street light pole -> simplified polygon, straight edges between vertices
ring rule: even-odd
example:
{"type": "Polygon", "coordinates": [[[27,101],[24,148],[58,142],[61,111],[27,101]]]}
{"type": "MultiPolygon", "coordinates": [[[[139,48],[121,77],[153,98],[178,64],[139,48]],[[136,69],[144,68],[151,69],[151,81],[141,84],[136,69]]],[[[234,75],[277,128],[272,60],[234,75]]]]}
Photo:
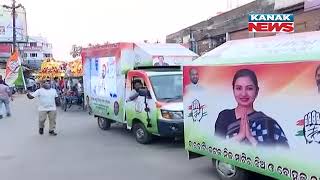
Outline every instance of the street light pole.
{"type": "Polygon", "coordinates": [[[13,24],[13,51],[17,50],[16,49],[16,5],[15,7],[16,0],[12,0],[12,8],[13,24]]]}
{"type": "Polygon", "coordinates": [[[11,6],[3,5],[3,7],[7,9],[11,9],[12,11],[11,10],[12,14],[12,16],[13,32],[12,30],[13,34],[12,36],[13,38],[12,42],[13,44],[13,53],[16,49],[16,9],[21,7],[24,8],[21,4],[18,4],[16,7],[16,0],[12,0],[12,4],[11,6]]]}

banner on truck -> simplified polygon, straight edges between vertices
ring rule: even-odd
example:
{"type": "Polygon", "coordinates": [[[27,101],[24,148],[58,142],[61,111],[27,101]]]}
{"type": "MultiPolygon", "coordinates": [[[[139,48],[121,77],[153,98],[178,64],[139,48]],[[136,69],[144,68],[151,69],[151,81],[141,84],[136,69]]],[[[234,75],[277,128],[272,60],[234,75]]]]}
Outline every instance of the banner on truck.
{"type": "Polygon", "coordinates": [[[320,107],[318,103],[320,99],[320,62],[308,62],[230,66],[190,66],[184,67],[184,103],[185,125],[185,145],[187,150],[212,157],[254,171],[277,178],[306,179],[320,179],[320,171],[317,170],[320,164],[320,156],[317,155],[320,149],[320,107]]]}
{"type": "Polygon", "coordinates": [[[116,64],[115,57],[101,57],[103,58],[98,58],[92,61],[93,65],[91,65],[91,84],[92,90],[91,94],[94,96],[99,97],[105,97],[105,98],[109,96],[113,97],[116,92],[116,64]]]}
{"type": "MultiPolygon", "coordinates": [[[[93,107],[95,112],[99,112],[100,115],[106,115],[108,112],[111,105],[112,101],[118,99],[117,88],[117,84],[116,77],[117,79],[116,70],[116,60],[114,56],[110,57],[93,58],[88,62],[92,63],[89,65],[90,71],[85,73],[90,73],[90,75],[84,77],[90,77],[90,85],[88,85],[90,89],[90,93],[87,93],[91,96],[86,98],[91,102],[87,104],[93,107]]],[[[115,101],[114,103],[115,111],[115,115],[118,115],[119,103],[115,101]]]]}
{"type": "Polygon", "coordinates": [[[195,58],[191,56],[153,56],[153,66],[180,66],[184,64],[191,63],[195,58]]]}

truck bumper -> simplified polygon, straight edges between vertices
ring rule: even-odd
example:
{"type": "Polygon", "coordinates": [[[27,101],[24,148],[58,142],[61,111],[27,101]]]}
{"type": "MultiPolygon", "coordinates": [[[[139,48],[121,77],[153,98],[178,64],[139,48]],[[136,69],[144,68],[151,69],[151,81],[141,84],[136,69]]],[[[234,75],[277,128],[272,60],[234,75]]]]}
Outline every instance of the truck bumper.
{"type": "Polygon", "coordinates": [[[184,135],[184,125],[182,120],[173,120],[167,121],[169,120],[163,120],[159,119],[158,122],[158,127],[159,135],[165,137],[180,137],[184,135]]]}

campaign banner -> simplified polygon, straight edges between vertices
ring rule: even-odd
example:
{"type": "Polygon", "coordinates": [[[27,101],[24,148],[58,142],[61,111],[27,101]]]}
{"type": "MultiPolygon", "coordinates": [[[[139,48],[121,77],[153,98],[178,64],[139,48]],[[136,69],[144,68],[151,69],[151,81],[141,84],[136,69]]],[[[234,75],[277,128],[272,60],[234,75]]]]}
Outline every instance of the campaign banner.
{"type": "Polygon", "coordinates": [[[240,167],[249,170],[264,174],[279,179],[320,179],[320,156],[316,156],[320,149],[320,107],[318,103],[320,99],[320,62],[312,61],[303,62],[228,66],[184,66],[184,90],[185,146],[187,150],[208,156],[240,167]]]}
{"type": "Polygon", "coordinates": [[[196,57],[188,56],[152,56],[153,66],[181,66],[185,64],[191,63],[195,58],[196,57]]]}
{"type": "Polygon", "coordinates": [[[116,64],[115,57],[102,57],[100,58],[93,59],[91,60],[90,71],[90,79],[91,83],[90,85],[91,89],[90,93],[92,100],[94,111],[104,115],[106,116],[106,115],[108,111],[107,109],[111,107],[111,102],[113,98],[117,98],[116,85],[117,85],[116,80],[116,64]]]}
{"type": "MultiPolygon", "coordinates": [[[[12,42],[13,40],[12,33],[13,35],[13,28],[12,13],[12,9],[8,9],[2,6],[0,6],[0,42],[12,42]]],[[[15,23],[16,33],[16,41],[19,42],[27,42],[28,33],[27,32],[27,28],[26,11],[24,8],[20,7],[16,9],[16,19],[15,23]]]]}

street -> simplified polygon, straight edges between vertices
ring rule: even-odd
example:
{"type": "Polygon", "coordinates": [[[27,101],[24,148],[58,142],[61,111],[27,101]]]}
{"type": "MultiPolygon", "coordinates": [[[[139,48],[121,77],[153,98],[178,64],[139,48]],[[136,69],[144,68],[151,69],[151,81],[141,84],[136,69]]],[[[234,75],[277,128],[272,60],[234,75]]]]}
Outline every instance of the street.
{"type": "Polygon", "coordinates": [[[196,180],[305,179],[320,180],[320,156],[309,156],[320,151],[320,110],[317,104],[320,92],[320,0],[300,0],[296,1],[272,0],[232,0],[167,1],[130,0],[108,1],[91,0],[58,2],[47,0],[8,0],[0,2],[0,180],[196,180]]]}
{"type": "Polygon", "coordinates": [[[17,95],[11,105],[12,111],[12,117],[8,118],[6,117],[0,120],[0,175],[1,179],[6,180],[30,179],[53,180],[88,179],[92,180],[105,179],[117,179],[121,180],[132,179],[145,179],[156,180],[160,179],[191,180],[197,179],[206,180],[213,180],[217,178],[209,160],[205,158],[201,158],[189,161],[182,142],[176,144],[170,140],[156,140],[153,144],[147,145],[141,145],[136,142],[133,136],[120,127],[113,127],[108,131],[103,131],[98,128],[96,121],[93,117],[80,110],[75,106],[69,111],[63,113],[58,106],[58,110],[57,130],[58,136],[52,137],[48,135],[48,129],[45,129],[45,133],[42,137],[38,133],[37,108],[36,100],[28,100],[25,95],[17,95]]]}

